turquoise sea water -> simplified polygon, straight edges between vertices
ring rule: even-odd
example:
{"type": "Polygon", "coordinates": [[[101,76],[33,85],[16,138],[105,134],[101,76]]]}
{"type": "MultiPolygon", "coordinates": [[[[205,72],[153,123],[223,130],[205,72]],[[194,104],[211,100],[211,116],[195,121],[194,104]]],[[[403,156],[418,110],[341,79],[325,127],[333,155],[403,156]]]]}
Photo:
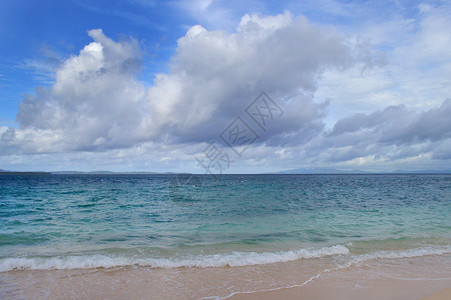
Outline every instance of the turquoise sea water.
{"type": "Polygon", "coordinates": [[[408,257],[451,253],[451,175],[223,175],[216,178],[206,175],[6,175],[0,177],[0,272],[18,269],[62,269],[140,265],[160,268],[234,266],[261,264],[336,255],[343,260],[385,257],[408,257]]]}

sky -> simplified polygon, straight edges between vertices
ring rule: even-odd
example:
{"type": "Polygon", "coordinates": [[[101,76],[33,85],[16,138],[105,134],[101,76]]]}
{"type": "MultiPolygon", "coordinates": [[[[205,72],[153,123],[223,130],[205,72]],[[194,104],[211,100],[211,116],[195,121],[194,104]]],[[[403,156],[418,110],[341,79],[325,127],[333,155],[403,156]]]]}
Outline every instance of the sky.
{"type": "Polygon", "coordinates": [[[294,169],[311,170],[315,169],[356,170],[375,172],[442,170],[451,170],[451,32],[451,3],[444,1],[342,1],[330,0],[308,1],[243,1],[195,0],[191,1],[123,0],[96,1],[80,0],[1,0],[0,6],[0,169],[23,171],[101,170],[210,173],[263,173],[294,169]]]}

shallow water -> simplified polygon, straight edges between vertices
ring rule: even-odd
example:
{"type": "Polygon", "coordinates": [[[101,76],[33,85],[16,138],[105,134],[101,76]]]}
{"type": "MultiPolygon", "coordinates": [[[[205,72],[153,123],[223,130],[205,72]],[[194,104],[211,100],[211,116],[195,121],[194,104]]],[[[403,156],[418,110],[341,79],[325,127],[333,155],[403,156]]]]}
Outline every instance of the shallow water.
{"type": "Polygon", "coordinates": [[[244,266],[330,257],[339,265],[377,258],[398,258],[451,254],[451,175],[223,175],[215,179],[209,176],[170,175],[9,175],[0,177],[0,268],[2,272],[20,269],[61,269],[139,266],[154,268],[244,266]]]}

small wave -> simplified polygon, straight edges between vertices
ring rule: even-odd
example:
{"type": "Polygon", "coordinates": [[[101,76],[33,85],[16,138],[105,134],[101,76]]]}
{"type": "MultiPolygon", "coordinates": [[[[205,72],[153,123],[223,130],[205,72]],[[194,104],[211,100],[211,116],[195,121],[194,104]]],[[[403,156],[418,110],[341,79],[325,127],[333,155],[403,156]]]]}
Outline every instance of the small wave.
{"type": "Polygon", "coordinates": [[[339,245],[329,247],[315,248],[286,251],[257,253],[255,252],[237,252],[181,258],[140,258],[133,256],[116,256],[99,254],[74,256],[40,257],[4,258],[0,259],[0,272],[5,272],[13,270],[61,269],[107,268],[129,266],[144,266],[154,268],[163,268],[167,269],[189,267],[205,268],[214,267],[233,267],[257,265],[295,261],[297,260],[339,255],[347,255],[347,262],[339,268],[355,265],[360,263],[377,259],[396,259],[411,258],[434,255],[442,255],[451,253],[451,246],[433,246],[403,250],[391,251],[381,251],[358,255],[349,255],[349,249],[345,246],[339,245]]]}
{"type": "Polygon", "coordinates": [[[265,252],[261,253],[251,252],[235,252],[228,254],[219,254],[193,257],[184,259],[152,258],[141,258],[118,256],[96,255],[74,256],[15,258],[8,258],[0,259],[0,272],[4,272],[14,270],[57,269],[109,268],[133,265],[146,266],[154,268],[169,268],[192,267],[204,268],[213,267],[224,267],[228,266],[233,267],[294,261],[302,259],[317,258],[335,255],[344,255],[349,254],[349,250],[345,246],[339,245],[313,249],[302,249],[294,251],[265,252]]]}
{"type": "Polygon", "coordinates": [[[429,246],[418,248],[408,249],[404,250],[388,251],[381,251],[364,254],[354,257],[352,261],[354,263],[362,262],[377,259],[393,259],[412,258],[425,256],[436,255],[442,255],[446,254],[451,253],[451,245],[445,246],[429,246]]]}

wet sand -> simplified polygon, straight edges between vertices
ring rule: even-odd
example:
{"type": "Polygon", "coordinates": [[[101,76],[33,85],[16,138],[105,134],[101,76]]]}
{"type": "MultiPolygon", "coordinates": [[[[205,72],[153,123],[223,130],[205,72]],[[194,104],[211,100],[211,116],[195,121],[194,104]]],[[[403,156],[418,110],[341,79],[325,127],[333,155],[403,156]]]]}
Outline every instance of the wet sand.
{"type": "MultiPolygon", "coordinates": [[[[451,254],[413,258],[393,259],[377,259],[349,266],[333,267],[335,262],[329,258],[300,260],[294,262],[242,267],[153,269],[144,267],[126,267],[106,269],[46,270],[28,270],[0,273],[0,299],[167,299],[293,299],[422,299],[435,292],[451,287],[451,254]]],[[[449,290],[443,294],[437,294],[428,299],[447,299],[449,290]]]]}
{"type": "Polygon", "coordinates": [[[434,293],[426,297],[420,296],[430,289],[429,287],[421,285],[422,286],[412,286],[407,290],[403,287],[398,286],[386,290],[387,286],[374,287],[374,290],[356,291],[351,293],[347,293],[342,291],[333,291],[327,290],[313,292],[311,291],[302,290],[299,288],[291,288],[268,292],[261,292],[249,294],[241,294],[228,299],[244,299],[249,300],[253,299],[270,300],[276,299],[283,300],[324,299],[347,299],[351,300],[372,299],[411,299],[434,300],[451,300],[451,288],[447,288],[434,293]]]}
{"type": "Polygon", "coordinates": [[[415,272],[406,271],[408,269],[412,271],[416,268],[415,262],[409,261],[405,271],[395,269],[391,270],[380,265],[367,266],[363,268],[352,268],[323,274],[302,287],[285,288],[276,290],[251,293],[242,293],[236,294],[229,298],[231,300],[268,300],[272,299],[287,300],[327,300],[331,299],[338,300],[359,300],[363,299],[370,300],[386,299],[401,300],[413,300],[417,299],[438,300],[451,300],[451,271],[441,270],[418,270],[415,272]]]}
{"type": "Polygon", "coordinates": [[[447,288],[447,289],[442,290],[434,293],[423,299],[426,300],[450,300],[451,298],[451,288],[447,288]]]}

